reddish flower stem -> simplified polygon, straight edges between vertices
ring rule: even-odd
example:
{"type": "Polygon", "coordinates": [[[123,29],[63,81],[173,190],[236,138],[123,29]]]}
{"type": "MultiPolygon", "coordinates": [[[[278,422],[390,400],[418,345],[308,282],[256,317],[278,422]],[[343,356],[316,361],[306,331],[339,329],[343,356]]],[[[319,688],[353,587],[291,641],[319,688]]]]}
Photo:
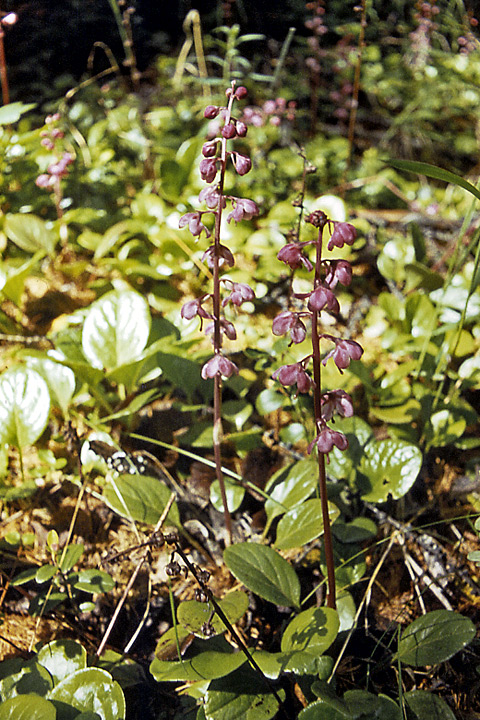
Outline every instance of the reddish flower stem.
{"type": "MultiPolygon", "coordinates": [[[[326,601],[327,607],[336,609],[336,593],[335,570],[330,522],[329,518],[328,501],[326,482],[326,475],[325,454],[317,451],[319,478],[319,485],[324,531],[323,537],[324,539],[325,559],[327,571],[328,591],[326,601]]],[[[313,389],[315,423],[316,433],[321,427],[322,418],[321,403],[321,365],[320,338],[318,330],[319,311],[312,311],[312,348],[313,352],[312,359],[314,384],[313,389]]],[[[321,272],[323,228],[323,224],[319,229],[319,233],[316,245],[316,256],[314,285],[316,289],[321,283],[321,272]]]]}
{"type": "MultiPolygon", "coordinates": [[[[220,167],[220,175],[218,187],[219,199],[215,215],[214,239],[213,290],[213,320],[214,324],[213,343],[215,355],[221,352],[222,338],[220,321],[221,316],[220,275],[220,235],[223,204],[223,195],[227,158],[227,139],[222,137],[221,144],[220,167]]],[[[219,484],[223,507],[226,532],[226,544],[231,545],[233,541],[231,516],[228,507],[224,480],[222,472],[221,443],[223,434],[222,421],[222,377],[218,372],[214,378],[214,409],[213,444],[216,475],[219,484]]],[[[231,115],[231,110],[234,99],[235,82],[233,82],[227,108],[227,112],[224,122],[225,126],[229,124],[231,115]]]]}

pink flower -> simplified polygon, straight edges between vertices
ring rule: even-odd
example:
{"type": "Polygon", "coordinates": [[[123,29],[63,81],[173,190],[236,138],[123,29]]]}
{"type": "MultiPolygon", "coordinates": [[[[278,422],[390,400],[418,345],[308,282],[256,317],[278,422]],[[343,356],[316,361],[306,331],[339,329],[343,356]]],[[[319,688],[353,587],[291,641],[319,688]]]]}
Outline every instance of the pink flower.
{"type": "Polygon", "coordinates": [[[202,189],[199,194],[199,201],[202,202],[204,201],[207,206],[212,209],[218,208],[220,198],[222,198],[222,208],[225,208],[226,204],[226,199],[222,196],[221,196],[219,191],[218,186],[210,187],[212,186],[207,186],[202,189]]]}
{"type": "Polygon", "coordinates": [[[213,378],[217,375],[220,375],[225,378],[229,378],[233,374],[238,374],[238,369],[236,365],[227,358],[219,353],[217,353],[205,363],[202,368],[201,375],[203,379],[213,378]]]}
{"type": "Polygon", "coordinates": [[[181,317],[185,319],[189,320],[193,318],[198,315],[199,317],[204,318],[212,319],[213,316],[209,313],[202,307],[202,303],[211,296],[207,294],[200,298],[188,301],[182,306],[181,313],[181,317]]]}
{"type": "Polygon", "coordinates": [[[227,222],[229,222],[233,219],[236,223],[242,220],[250,220],[254,215],[258,215],[259,210],[255,202],[251,200],[243,198],[237,198],[231,197],[233,209],[227,216],[227,222]]]}
{"type": "Polygon", "coordinates": [[[283,335],[289,332],[293,343],[297,344],[303,341],[306,336],[306,328],[304,324],[297,315],[299,314],[289,311],[284,311],[276,316],[272,324],[272,333],[277,336],[283,335]]]}
{"type": "Polygon", "coordinates": [[[348,440],[345,435],[328,427],[324,427],[310,444],[308,447],[308,454],[313,450],[315,444],[319,453],[327,454],[332,451],[333,447],[335,446],[342,451],[347,449],[348,445],[348,440]]]}
{"type": "Polygon", "coordinates": [[[322,361],[325,366],[329,358],[333,358],[335,364],[340,371],[349,367],[351,360],[359,360],[363,353],[363,349],[359,343],[349,340],[343,340],[327,335],[323,335],[335,343],[334,349],[328,353],[322,361]]]}
{"type": "Polygon", "coordinates": [[[308,392],[313,384],[312,380],[300,363],[289,364],[281,367],[272,374],[272,378],[278,380],[283,386],[290,386],[296,384],[299,392],[304,393],[308,392]]]}
{"type": "Polygon", "coordinates": [[[216,176],[217,172],[217,162],[216,158],[205,158],[201,160],[199,167],[200,173],[203,180],[208,183],[213,182],[216,176]]]}
{"type": "Polygon", "coordinates": [[[336,413],[342,417],[352,417],[354,412],[352,399],[350,395],[341,389],[337,389],[323,394],[321,397],[322,413],[322,417],[324,421],[330,421],[336,413]]]}
{"type": "Polygon", "coordinates": [[[207,237],[210,237],[211,233],[201,221],[202,212],[189,212],[182,216],[179,221],[179,227],[182,228],[188,224],[189,229],[193,236],[200,236],[201,232],[205,231],[207,237]]]}
{"type": "Polygon", "coordinates": [[[247,284],[243,283],[237,283],[229,281],[231,284],[231,291],[229,295],[223,300],[222,305],[225,306],[230,302],[237,306],[239,306],[244,302],[253,300],[255,298],[255,294],[251,287],[247,284]]]}
{"type": "MultiPolygon", "coordinates": [[[[228,265],[229,267],[233,267],[235,263],[233,255],[229,249],[225,246],[219,244],[219,267],[223,267],[224,265],[228,265]]],[[[208,267],[212,269],[214,268],[215,246],[211,245],[205,252],[202,257],[202,261],[206,262],[208,267]]]]}
{"type": "MultiPolygon", "coordinates": [[[[219,322],[220,328],[220,332],[223,336],[224,333],[228,339],[232,340],[236,340],[237,336],[234,324],[221,317],[219,322]]],[[[214,323],[212,322],[205,327],[205,333],[208,335],[213,336],[214,332],[214,323]]]]}
{"type": "Polygon", "coordinates": [[[357,236],[356,228],[351,224],[344,222],[334,222],[334,230],[328,242],[327,248],[331,251],[335,247],[342,248],[346,244],[352,246],[357,236]]]}
{"type": "Polygon", "coordinates": [[[53,176],[46,174],[40,174],[36,179],[35,184],[39,187],[45,189],[52,187],[55,182],[55,180],[53,176]]]}
{"type": "Polygon", "coordinates": [[[320,285],[311,293],[308,302],[308,308],[313,311],[320,311],[324,309],[328,310],[328,311],[337,313],[341,310],[339,304],[334,294],[329,288],[320,285]]]}
{"type": "Polygon", "coordinates": [[[297,243],[289,243],[282,248],[277,255],[278,259],[290,266],[291,269],[299,269],[302,265],[309,271],[313,270],[313,266],[309,259],[300,251],[303,244],[297,243]]]}
{"type": "Polygon", "coordinates": [[[244,155],[237,152],[232,152],[231,156],[235,169],[238,174],[242,176],[246,174],[250,171],[252,165],[250,157],[244,155]]]}
{"type": "Polygon", "coordinates": [[[352,278],[352,267],[347,261],[341,260],[331,261],[329,269],[324,282],[332,291],[340,281],[342,285],[346,286],[350,285],[352,278]]]}

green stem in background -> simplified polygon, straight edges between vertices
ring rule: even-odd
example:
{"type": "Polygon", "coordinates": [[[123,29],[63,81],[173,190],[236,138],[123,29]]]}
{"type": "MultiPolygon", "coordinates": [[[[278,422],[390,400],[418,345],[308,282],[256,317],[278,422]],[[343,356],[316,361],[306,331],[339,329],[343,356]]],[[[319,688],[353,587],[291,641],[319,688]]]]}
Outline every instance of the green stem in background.
{"type": "MultiPolygon", "coordinates": [[[[335,567],[328,504],[328,499],[326,481],[326,475],[325,454],[317,451],[319,478],[319,486],[324,532],[323,537],[324,541],[325,561],[327,570],[328,592],[326,600],[327,607],[336,609],[336,594],[335,567]]],[[[321,364],[320,337],[318,332],[319,312],[313,310],[312,317],[312,346],[313,354],[312,358],[314,383],[313,390],[315,425],[318,432],[322,422],[321,399],[321,364]]],[[[316,254],[314,288],[318,287],[321,283],[322,246],[323,230],[326,223],[325,217],[325,223],[319,227],[318,239],[316,245],[316,254]]]]}
{"type": "Polygon", "coordinates": [[[137,92],[139,83],[139,73],[136,64],[136,59],[133,47],[133,43],[130,20],[130,13],[128,8],[122,15],[119,5],[125,5],[125,0],[112,0],[108,0],[116,22],[117,27],[125,53],[125,58],[123,65],[129,68],[130,76],[132,81],[133,89],[137,92]]]}

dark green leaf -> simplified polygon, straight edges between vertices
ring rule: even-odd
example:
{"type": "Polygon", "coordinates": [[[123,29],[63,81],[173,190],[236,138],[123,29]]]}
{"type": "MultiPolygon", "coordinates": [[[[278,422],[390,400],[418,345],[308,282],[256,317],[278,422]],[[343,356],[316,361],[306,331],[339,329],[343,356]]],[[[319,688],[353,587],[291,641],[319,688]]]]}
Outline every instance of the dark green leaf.
{"type": "Polygon", "coordinates": [[[456,716],[444,700],[440,697],[428,692],[419,690],[415,690],[405,693],[403,696],[409,710],[412,714],[412,720],[456,720],[456,716]]]}
{"type": "Polygon", "coordinates": [[[265,599],[277,605],[298,607],[300,598],[300,585],[297,575],[289,563],[270,547],[253,543],[240,543],[226,548],[224,555],[224,559],[227,566],[236,578],[250,590],[265,599]]]}
{"type": "Polygon", "coordinates": [[[471,620],[453,611],[443,610],[435,610],[420,617],[411,623],[402,633],[398,648],[397,657],[403,662],[416,667],[438,663],[446,661],[472,641],[476,633],[475,626],[471,620]]]}

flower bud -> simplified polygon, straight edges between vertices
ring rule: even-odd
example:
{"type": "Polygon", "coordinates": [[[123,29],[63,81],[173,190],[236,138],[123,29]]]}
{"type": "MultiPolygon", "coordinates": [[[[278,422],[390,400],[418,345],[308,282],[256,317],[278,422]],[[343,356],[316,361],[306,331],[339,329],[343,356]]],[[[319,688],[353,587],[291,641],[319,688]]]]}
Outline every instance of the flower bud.
{"type": "Polygon", "coordinates": [[[219,353],[218,353],[208,360],[202,368],[201,374],[203,379],[214,378],[217,374],[225,378],[229,378],[233,374],[238,374],[238,367],[230,360],[219,353]]]}
{"type": "Polygon", "coordinates": [[[213,182],[216,176],[217,172],[217,167],[216,158],[203,158],[200,163],[199,168],[202,179],[208,183],[213,182]]]}
{"type": "Polygon", "coordinates": [[[356,228],[351,224],[344,222],[334,222],[334,230],[328,242],[327,248],[331,251],[335,247],[342,248],[346,244],[352,246],[357,236],[356,228]]]}
{"type": "Polygon", "coordinates": [[[235,137],[236,135],[236,130],[234,125],[230,123],[228,124],[223,126],[221,130],[221,133],[223,137],[227,139],[231,139],[235,137]]]}
{"type": "Polygon", "coordinates": [[[213,141],[206,142],[202,147],[202,155],[206,158],[210,158],[215,156],[217,151],[217,140],[211,140],[213,141]]]}
{"type": "Polygon", "coordinates": [[[231,156],[235,168],[237,173],[242,176],[246,174],[250,171],[252,165],[251,160],[248,156],[243,155],[237,152],[233,152],[231,156]]]}
{"type": "Polygon", "coordinates": [[[237,121],[235,126],[236,128],[237,135],[240,137],[245,137],[247,134],[247,127],[245,123],[241,121],[237,121]]]}
{"type": "Polygon", "coordinates": [[[212,119],[216,118],[219,112],[220,108],[216,106],[210,105],[209,105],[205,108],[204,113],[204,117],[208,119],[212,119]]]}
{"type": "Polygon", "coordinates": [[[235,95],[238,100],[244,99],[247,95],[248,93],[247,89],[243,86],[239,86],[236,90],[235,95]]]}

